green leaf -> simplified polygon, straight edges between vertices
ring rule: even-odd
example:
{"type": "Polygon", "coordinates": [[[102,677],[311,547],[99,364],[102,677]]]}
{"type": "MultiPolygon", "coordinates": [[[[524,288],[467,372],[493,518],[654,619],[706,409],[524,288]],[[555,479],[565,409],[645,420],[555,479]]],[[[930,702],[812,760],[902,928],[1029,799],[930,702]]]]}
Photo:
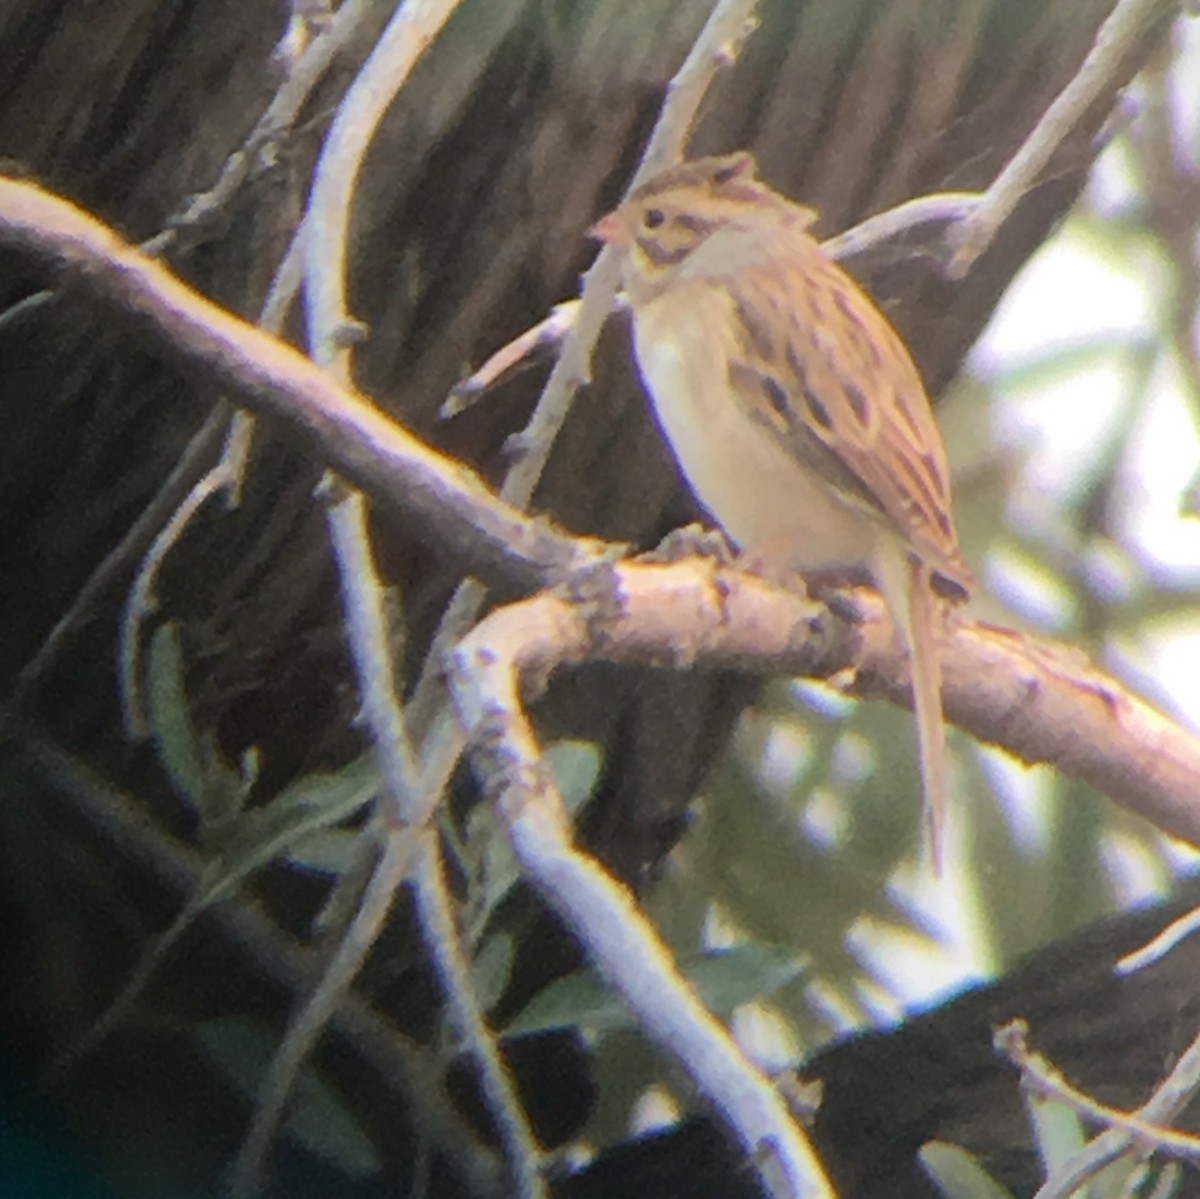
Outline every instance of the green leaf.
{"type": "Polygon", "coordinates": [[[289,849],[286,855],[287,861],[300,869],[316,874],[335,877],[340,877],[346,873],[356,859],[362,836],[357,829],[337,827],[320,829],[303,837],[289,849]]]}
{"type": "Polygon", "coordinates": [[[466,920],[466,937],[472,944],[483,932],[493,912],[520,879],[520,869],[512,852],[505,829],[493,808],[481,803],[472,810],[467,819],[465,850],[471,882],[468,899],[468,914],[466,920]]]}
{"type": "MultiPolygon", "coordinates": [[[[353,1179],[359,1180],[378,1173],[383,1167],[380,1155],[341,1097],[311,1065],[298,1074],[283,1128],[284,1134],[327,1161],[353,1179]]],[[[202,1053],[234,1089],[253,1103],[276,1048],[276,1037],[264,1023],[247,1017],[229,1017],[203,1022],[193,1032],[202,1053]]]]}
{"type": "Polygon", "coordinates": [[[680,969],[698,993],[701,1000],[716,1016],[730,1015],[738,1006],[769,996],[801,975],[806,968],[807,959],[792,946],[778,946],[747,942],[722,951],[693,955],[680,960],[680,969]]]}
{"type": "Polygon", "coordinates": [[[248,811],[237,817],[224,853],[212,859],[206,867],[200,887],[184,905],[169,927],[146,947],[124,986],[97,1022],[91,1035],[98,1042],[126,1017],[164,957],[204,911],[261,866],[278,857],[285,857],[308,839],[354,813],[377,792],[378,780],[373,755],[367,753],[335,775],[312,775],[299,780],[263,809],[248,811]]]}
{"type": "Polygon", "coordinates": [[[1011,1193],[991,1176],[970,1153],[957,1145],[938,1141],[931,1141],[922,1146],[918,1154],[919,1161],[926,1175],[946,1199],[1013,1199],[1011,1193]]]}
{"type": "Polygon", "coordinates": [[[194,812],[203,820],[205,816],[204,756],[191,720],[184,684],[183,657],[177,627],[169,622],[155,629],[150,646],[147,704],[152,735],[161,761],[178,795],[189,803],[194,812]]]}
{"type": "Polygon", "coordinates": [[[254,748],[247,751],[236,769],[222,757],[214,733],[196,728],[192,720],[184,685],[184,661],[177,626],[169,622],[154,631],[150,651],[148,706],[151,731],[160,759],[176,792],[197,817],[201,844],[212,844],[239,814],[258,774],[258,755],[254,748]]]}
{"type": "Polygon", "coordinates": [[[1024,1099],[1046,1177],[1056,1173],[1064,1163],[1084,1148],[1087,1138],[1078,1115],[1072,1108],[1059,1101],[1039,1098],[1036,1094],[1025,1092],[1024,1099]]]}
{"type": "MultiPolygon", "coordinates": [[[[790,947],[746,943],[724,951],[688,955],[676,963],[703,1003],[715,1015],[723,1017],[745,1003],[766,997],[801,975],[806,962],[790,947]]],[[[588,971],[579,971],[562,978],[538,994],[504,1030],[506,1035],[524,1034],[556,1028],[576,1026],[600,1034],[637,1027],[636,1021],[620,996],[588,971]]]]}
{"type": "Polygon", "coordinates": [[[576,814],[593,792],[600,772],[602,757],[600,749],[594,742],[565,739],[555,743],[545,750],[544,755],[564,803],[571,814],[576,814]]]}
{"type": "Polygon", "coordinates": [[[619,996],[587,971],[579,971],[563,977],[538,994],[504,1030],[505,1035],[518,1035],[576,1026],[600,1034],[636,1027],[636,1023],[619,996]]]}
{"type": "Polygon", "coordinates": [[[513,937],[508,933],[499,931],[485,937],[471,964],[471,984],[478,1006],[484,1011],[490,1010],[500,998],[509,983],[515,955],[513,937]]]}
{"type": "MultiPolygon", "coordinates": [[[[465,841],[460,851],[471,882],[464,918],[465,940],[474,947],[486,929],[493,914],[521,878],[521,871],[512,852],[503,822],[491,805],[479,804],[468,815],[465,841]]],[[[544,753],[544,758],[569,813],[575,815],[594,791],[602,760],[599,748],[591,742],[564,739],[553,744],[544,753]]]]}
{"type": "Polygon", "coordinates": [[[230,833],[219,855],[209,868],[197,905],[202,907],[223,895],[234,885],[271,861],[285,857],[315,833],[333,827],[356,813],[378,793],[379,777],[374,755],[367,752],[335,774],[314,773],[297,780],[264,806],[241,813],[230,829],[230,833]]]}

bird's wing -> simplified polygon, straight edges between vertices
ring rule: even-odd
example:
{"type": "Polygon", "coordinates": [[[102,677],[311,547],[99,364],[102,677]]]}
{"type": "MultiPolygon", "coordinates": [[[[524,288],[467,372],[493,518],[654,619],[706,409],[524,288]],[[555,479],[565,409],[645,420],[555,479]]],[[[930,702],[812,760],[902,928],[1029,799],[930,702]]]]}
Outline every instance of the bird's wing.
{"type": "Polygon", "coordinates": [[[776,228],[740,255],[731,244],[698,254],[694,270],[713,281],[724,272],[739,348],[729,363],[731,390],[796,456],[823,475],[844,501],[893,526],[914,552],[956,589],[969,590],[973,580],[960,554],[952,521],[947,464],[941,438],[919,375],[899,335],[869,298],[801,229],[776,228]]]}

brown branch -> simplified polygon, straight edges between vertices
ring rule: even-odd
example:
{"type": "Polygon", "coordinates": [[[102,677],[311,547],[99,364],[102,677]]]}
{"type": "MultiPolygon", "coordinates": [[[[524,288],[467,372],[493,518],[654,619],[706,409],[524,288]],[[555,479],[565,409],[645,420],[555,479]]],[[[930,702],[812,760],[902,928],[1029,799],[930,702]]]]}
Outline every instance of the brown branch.
{"type": "MultiPolygon", "coordinates": [[[[643,650],[691,653],[669,630],[681,624],[700,642],[726,623],[715,577],[693,566],[670,568],[686,588],[658,593],[658,603],[636,604],[638,618],[626,627],[626,570],[600,569],[586,576],[574,597],[546,595],[504,609],[483,621],[454,652],[451,670],[451,694],[462,723],[473,733],[474,765],[505,820],[516,859],[550,905],[580,938],[600,972],[627,1003],[643,1031],[681,1064],[730,1125],[772,1196],[778,1199],[833,1199],[833,1192],[808,1141],[771,1082],[746,1059],[722,1025],[705,1008],[677,969],[670,953],[627,890],[572,844],[571,822],[521,705],[519,688],[563,660],[578,659],[606,644],[620,645],[623,632],[647,634],[658,618],[657,634],[643,650]],[[698,608],[687,607],[686,584],[691,583],[698,608]]],[[[640,568],[628,579],[645,582],[647,570],[663,584],[663,568],[640,568]]]]}
{"type": "MultiPolygon", "coordinates": [[[[877,593],[863,589],[846,594],[834,608],[780,590],[736,570],[694,561],[668,565],[629,563],[591,568],[569,589],[541,594],[491,614],[463,644],[483,648],[535,691],[555,669],[587,660],[649,663],[684,668],[695,663],[772,675],[791,674],[832,681],[848,693],[866,698],[883,696],[909,707],[907,659],[877,593]]],[[[1085,782],[1169,833],[1200,847],[1200,738],[1164,716],[1117,681],[1061,646],[990,625],[961,623],[949,627],[943,649],[944,700],[948,720],[981,741],[1000,746],[1027,763],[1044,763],[1085,782]]]]}
{"type": "MultiPolygon", "coordinates": [[[[885,694],[907,704],[907,659],[881,600],[874,592],[847,592],[844,619],[826,606],[707,560],[671,564],[604,564],[581,572],[555,593],[543,593],[494,612],[466,637],[452,657],[451,691],[482,786],[504,816],[517,860],[547,901],[580,938],[599,970],[625,1000],[644,1031],[677,1059],[727,1120],[753,1161],[769,1143],[777,1151],[760,1169],[783,1168],[782,1194],[823,1194],[826,1182],[782,1102],[690,992],[661,941],[627,893],[572,844],[572,827],[522,707],[521,694],[538,691],[557,668],[585,661],[640,662],[684,669],[693,664],[835,679],[854,694],[885,694]]],[[[986,625],[961,625],[949,631],[945,647],[945,703],[950,720],[1030,761],[1047,761],[1097,787],[1177,835],[1200,845],[1200,742],[1109,678],[1054,646],[986,625]]]]}
{"type": "MultiPolygon", "coordinates": [[[[979,624],[960,627],[950,641],[944,667],[944,697],[948,720],[981,741],[999,746],[1028,764],[1043,763],[1084,782],[1173,836],[1200,847],[1200,739],[1075,652],[1049,642],[992,625],[979,624]]],[[[878,682],[903,676],[889,632],[882,631],[875,671],[878,682]]],[[[883,691],[899,700],[903,693],[889,681],[883,691]]],[[[872,605],[882,622],[882,613],[872,596],[872,605]]],[[[872,660],[864,654],[864,668],[872,660]]]]}
{"type": "Polygon", "coordinates": [[[0,177],[0,241],[29,253],[45,266],[68,272],[95,298],[138,321],[166,353],[187,363],[253,411],[282,420],[327,462],[382,504],[396,508],[414,522],[427,540],[463,557],[469,570],[510,591],[544,585],[587,558],[578,543],[494,497],[474,472],[427,447],[385,416],[362,395],[335,382],[296,350],[213,304],[81,210],[31,183],[0,177]]]}
{"type": "MultiPolygon", "coordinates": [[[[396,506],[423,527],[428,538],[462,554],[472,569],[512,589],[543,586],[596,559],[594,546],[573,540],[498,500],[470,470],[430,449],[390,421],[357,392],[339,386],[294,349],[218,308],[75,207],[26,182],[0,178],[0,239],[79,275],[94,296],[140,319],[164,348],[200,368],[252,409],[282,419],[314,445],[317,454],[383,503],[396,506]]],[[[1004,746],[1023,760],[1046,762],[1093,785],[1175,835],[1200,843],[1200,818],[1192,796],[1200,769],[1195,740],[1111,679],[1064,656],[1061,651],[999,629],[976,626],[958,629],[946,652],[946,706],[950,718],[980,739],[1004,746]]],[[[859,593],[861,643],[852,655],[848,641],[823,669],[824,676],[858,663],[857,691],[903,700],[905,669],[880,610],[866,593],[859,593]]],[[[658,567],[622,567],[618,576],[630,602],[645,591],[666,622],[647,611],[621,628],[645,627],[625,652],[618,640],[603,652],[677,660],[699,650],[687,642],[688,619],[659,590],[643,581],[658,567]]],[[[822,675],[797,656],[792,630],[786,627],[781,644],[754,640],[768,628],[730,619],[706,657],[755,670],[822,675]]],[[[753,620],[787,618],[787,603],[765,585],[726,573],[721,584],[735,598],[755,594],[753,620]]],[[[601,650],[586,643],[546,661],[543,670],[571,661],[571,653],[600,654],[601,650]]],[[[535,603],[562,603],[541,596],[535,603]]]]}

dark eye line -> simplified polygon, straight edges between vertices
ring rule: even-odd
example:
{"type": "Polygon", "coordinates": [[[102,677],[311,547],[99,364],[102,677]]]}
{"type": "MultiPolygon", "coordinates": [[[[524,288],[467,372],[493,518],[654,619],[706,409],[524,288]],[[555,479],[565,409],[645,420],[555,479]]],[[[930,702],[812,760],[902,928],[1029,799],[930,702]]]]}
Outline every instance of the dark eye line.
{"type": "Polygon", "coordinates": [[[685,212],[681,212],[674,217],[674,226],[688,233],[707,234],[712,231],[712,222],[704,218],[685,212]]]}
{"type": "Polygon", "coordinates": [[[682,244],[671,246],[663,245],[659,238],[648,236],[635,238],[635,242],[642,255],[655,267],[665,267],[678,265],[693,252],[693,247],[687,244],[682,244]]]}

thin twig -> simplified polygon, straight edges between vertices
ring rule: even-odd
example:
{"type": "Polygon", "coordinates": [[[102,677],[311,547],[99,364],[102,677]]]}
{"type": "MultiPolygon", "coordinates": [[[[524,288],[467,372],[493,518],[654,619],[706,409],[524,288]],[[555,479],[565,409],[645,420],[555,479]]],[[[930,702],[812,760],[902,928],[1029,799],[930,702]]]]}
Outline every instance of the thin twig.
{"type": "MultiPolygon", "coordinates": [[[[364,21],[372,16],[375,6],[372,0],[345,0],[332,21],[319,25],[320,31],[289,66],[286,78],[241,146],[226,159],[214,184],[207,191],[189,197],[167,218],[161,231],[139,244],[139,250],[152,257],[159,256],[176,243],[182,233],[214,222],[247,180],[263,168],[270,148],[290,130],[310,96],[337,55],[357,36],[364,21]]],[[[56,292],[49,289],[34,293],[0,313],[0,328],[20,321],[25,315],[56,299],[56,292]]]]}
{"type": "MultiPolygon", "coordinates": [[[[1081,1188],[1103,1169],[1124,1155],[1142,1139],[1122,1129],[1109,1128],[1063,1164],[1060,1168],[1037,1192],[1034,1199],[1066,1199],[1079,1193],[1081,1188]]],[[[1141,1124],[1151,1128],[1166,1125],[1178,1115],[1191,1099],[1200,1085],[1200,1036],[1196,1036],[1175,1066],[1147,1103],[1134,1113],[1134,1118],[1141,1124]]]]}
{"type": "MultiPolygon", "coordinates": [[[[381,1077],[402,1094],[405,1106],[421,1136],[438,1148],[468,1194],[496,1194],[503,1172],[499,1158],[481,1145],[443,1093],[441,1068],[426,1049],[398,1033],[395,1024],[351,990],[334,1010],[331,1021],[381,1077]]],[[[49,794],[68,797],[72,807],[123,855],[143,866],[158,881],[185,897],[194,896],[206,883],[209,864],[197,851],[166,834],[147,817],[143,805],[105,780],[50,739],[21,726],[14,741],[20,755],[50,786],[49,794]]],[[[214,902],[210,910],[230,943],[258,971],[292,994],[302,994],[310,987],[319,967],[318,953],[285,934],[257,902],[236,891],[214,902]]]]}
{"type": "Polygon", "coordinates": [[[382,930],[415,854],[417,838],[411,830],[396,828],[387,833],[378,862],[348,930],[339,940],[333,959],[322,968],[317,985],[289,1021],[288,1028],[273,1057],[256,1102],[251,1126],[231,1169],[230,1199],[249,1199],[258,1192],[265,1160],[300,1070],[346,996],[367,955],[382,930]]]}
{"type": "Polygon", "coordinates": [[[881,243],[891,241],[911,229],[935,223],[953,227],[969,218],[983,200],[982,194],[971,192],[945,192],[926,195],[912,199],[884,212],[868,218],[851,228],[824,241],[821,247],[833,259],[853,257],[881,243]]]}
{"type": "Polygon", "coordinates": [[[337,564],[350,655],[356,673],[364,723],[369,731],[385,785],[387,805],[383,813],[385,822],[400,826],[408,825],[419,801],[419,769],[398,704],[394,657],[384,590],[373,561],[363,493],[339,488],[340,496],[326,504],[326,521],[337,564]]]}
{"type": "MultiPolygon", "coordinates": [[[[579,386],[590,380],[590,358],[619,286],[615,253],[605,246],[584,278],[577,320],[548,379],[529,424],[518,438],[523,454],[506,477],[500,495],[521,508],[529,503],[579,386]]],[[[638,167],[628,185],[626,195],[680,157],[702,101],[717,73],[732,62],[741,42],[753,28],[758,0],[718,0],[677,74],[669,83],[667,97],[638,167]]]]}
{"type": "MultiPolygon", "coordinates": [[[[562,302],[554,306],[548,316],[490,355],[480,368],[454,386],[436,415],[439,420],[448,420],[472,407],[480,395],[528,365],[535,354],[559,349],[578,320],[580,301],[576,299],[562,302]]],[[[612,303],[615,311],[627,305],[622,295],[617,295],[612,303]]]]}
{"type": "MultiPolygon", "coordinates": [[[[166,521],[143,556],[124,605],[119,631],[119,659],[118,686],[126,734],[138,740],[148,735],[148,725],[141,694],[140,646],[143,621],[155,611],[154,587],[159,570],[192,521],[214,495],[223,494],[230,509],[239,505],[256,418],[244,409],[231,409],[224,401],[218,409],[228,423],[223,450],[216,464],[192,486],[166,521]]],[[[270,334],[280,333],[300,283],[300,232],[296,232],[278,267],[264,303],[258,326],[270,334]]]]}
{"type": "Polygon", "coordinates": [[[313,189],[305,220],[306,233],[305,302],[310,350],[315,361],[332,366],[340,379],[348,381],[348,342],[345,331],[353,324],[346,302],[349,219],[357,178],[378,125],[421,56],[459,6],[462,0],[407,0],[398,6],[342,100],[315,168],[313,189]]]}
{"type": "MultiPolygon", "coordinates": [[[[327,471],[322,488],[330,540],[343,597],[350,654],[357,675],[365,721],[379,765],[384,799],[385,854],[340,941],[334,959],[308,1003],[294,1016],[275,1055],[233,1172],[235,1199],[246,1199],[256,1188],[264,1160],[301,1067],[378,936],[410,866],[416,834],[407,824],[418,794],[418,769],[400,710],[384,592],[371,551],[364,496],[327,471]]],[[[458,5],[459,0],[430,4],[412,0],[399,6],[343,98],[317,163],[312,197],[303,221],[304,276],[310,355],[347,386],[350,380],[349,345],[345,332],[351,322],[345,307],[348,224],[358,171],[380,120],[426,47],[458,5]]]]}
{"type": "Polygon", "coordinates": [[[1177,0],[1120,0],[1099,29],[1094,44],[1077,72],[1042,116],[1034,130],[984,194],[976,209],[951,234],[954,251],[948,270],[952,278],[962,278],[986,248],[1020,201],[1036,183],[1051,158],[1092,105],[1117,76],[1133,43],[1180,6],[1177,0]]]}
{"type": "Polygon", "coordinates": [[[993,1041],[997,1051],[1021,1070],[1024,1086],[1041,1097],[1054,1099],[1068,1107],[1083,1119],[1126,1135],[1131,1142],[1137,1142],[1141,1150],[1159,1149],[1186,1160],[1200,1158],[1200,1137],[1150,1123],[1139,1113],[1124,1112],[1101,1103],[1072,1085],[1044,1055],[1030,1051],[1027,1042],[1028,1028],[1024,1021],[1014,1020],[996,1030],[993,1041]]]}
{"type": "Polygon", "coordinates": [[[163,562],[194,517],[224,485],[218,468],[209,472],[194,486],[157,535],[144,556],[123,608],[118,635],[119,688],[124,726],[127,735],[136,740],[146,739],[150,731],[149,719],[142,702],[141,673],[141,629],[145,620],[157,610],[156,582],[163,562]]]}
{"type": "Polygon", "coordinates": [[[413,876],[420,918],[442,990],[452,1028],[476,1062],[486,1105],[494,1118],[512,1170],[515,1193],[521,1199],[546,1199],[547,1192],[542,1175],[542,1156],[515,1087],[502,1058],[494,1035],[487,1025],[476,998],[467,963],[463,955],[451,900],[443,876],[439,836],[436,827],[426,827],[421,834],[413,876]]]}
{"type": "Polygon", "coordinates": [[[1119,959],[1114,968],[1114,973],[1120,975],[1131,974],[1157,962],[1185,939],[1200,929],[1200,907],[1196,907],[1173,921],[1143,946],[1119,959]]]}
{"type": "Polygon", "coordinates": [[[170,216],[161,232],[140,246],[144,253],[155,257],[171,246],[182,233],[211,222],[229,203],[247,180],[263,167],[270,150],[294,125],[309,98],[335,59],[358,34],[366,21],[372,18],[376,7],[374,0],[345,0],[329,21],[320,24],[320,30],[288,68],[285,79],[243,143],[225,162],[216,181],[207,191],[192,196],[170,216]]]}

